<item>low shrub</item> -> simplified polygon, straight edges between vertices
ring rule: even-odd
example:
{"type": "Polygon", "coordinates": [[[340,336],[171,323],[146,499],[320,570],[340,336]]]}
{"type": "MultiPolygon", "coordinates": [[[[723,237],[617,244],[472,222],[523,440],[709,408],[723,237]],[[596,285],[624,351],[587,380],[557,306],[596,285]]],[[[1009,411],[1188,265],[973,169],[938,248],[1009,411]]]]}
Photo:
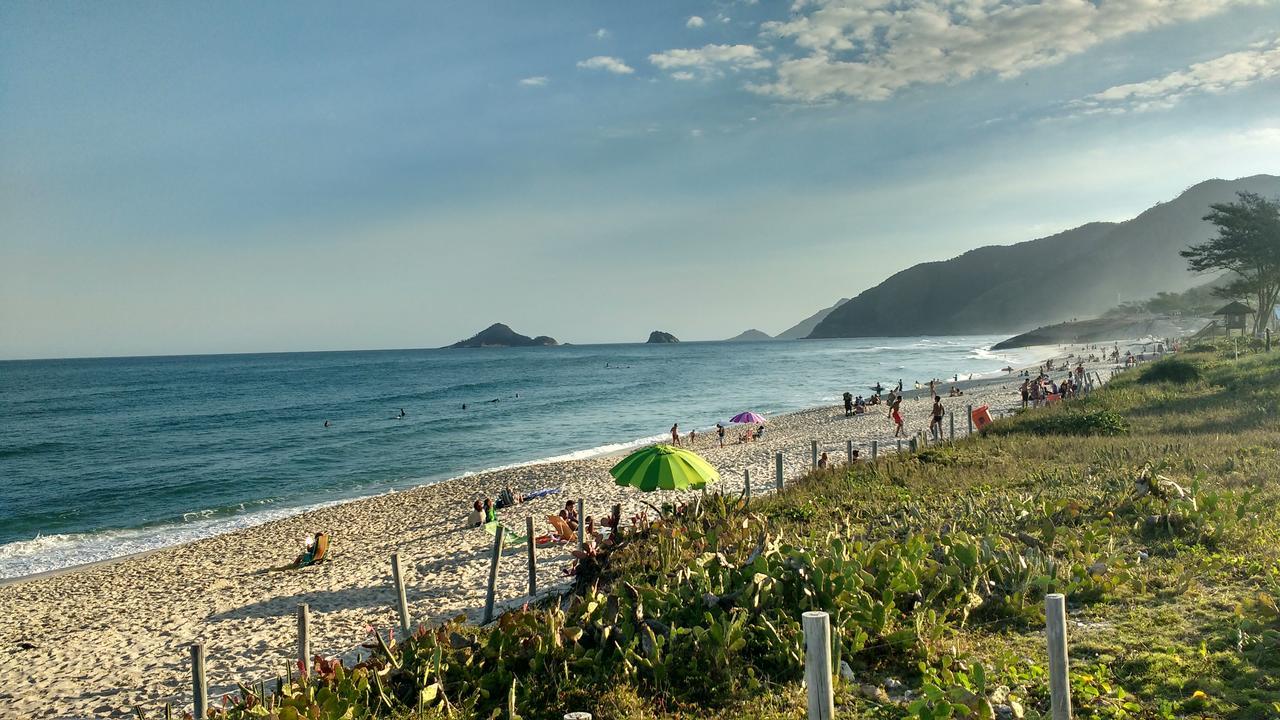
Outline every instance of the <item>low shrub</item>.
{"type": "Polygon", "coordinates": [[[1137,380],[1139,383],[1146,384],[1165,382],[1184,384],[1198,381],[1203,377],[1200,368],[1196,363],[1186,359],[1177,357],[1170,357],[1152,364],[1143,369],[1137,380]]]}
{"type": "Polygon", "coordinates": [[[1021,416],[1017,422],[995,426],[998,434],[1077,435],[1094,435],[1113,436],[1128,433],[1129,425],[1123,416],[1113,410],[1096,410],[1094,411],[1071,411],[1056,413],[1038,413],[1021,416]]]}

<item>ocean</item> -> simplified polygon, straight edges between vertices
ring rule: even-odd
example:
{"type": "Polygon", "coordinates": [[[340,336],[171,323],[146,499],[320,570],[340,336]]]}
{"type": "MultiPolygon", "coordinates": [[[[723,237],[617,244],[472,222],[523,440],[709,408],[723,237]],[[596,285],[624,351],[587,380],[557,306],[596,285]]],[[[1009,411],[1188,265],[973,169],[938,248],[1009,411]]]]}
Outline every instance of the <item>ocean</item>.
{"type": "Polygon", "coordinates": [[[844,391],[868,395],[870,386],[944,378],[999,374],[1002,367],[1032,362],[1030,355],[989,350],[999,337],[923,337],[738,343],[629,344],[500,349],[370,351],[23,361],[0,362],[0,578],[12,578],[186,542],[331,504],[508,465],[598,455],[660,439],[676,421],[683,431],[708,429],[745,409],[769,415],[838,401],[844,391]]]}

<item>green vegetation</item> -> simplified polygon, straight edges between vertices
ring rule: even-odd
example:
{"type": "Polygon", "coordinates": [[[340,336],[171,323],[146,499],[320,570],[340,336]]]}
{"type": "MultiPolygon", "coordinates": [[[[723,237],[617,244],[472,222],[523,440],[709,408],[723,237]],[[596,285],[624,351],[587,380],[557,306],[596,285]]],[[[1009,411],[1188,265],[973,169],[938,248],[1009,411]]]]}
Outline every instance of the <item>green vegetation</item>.
{"type": "Polygon", "coordinates": [[[1138,378],[1139,383],[1148,384],[1166,382],[1180,384],[1195,382],[1202,379],[1199,364],[1180,357],[1175,356],[1163,359],[1142,369],[1138,378]]]}
{"type": "Polygon", "coordinates": [[[1213,203],[1209,214],[1203,217],[1217,228],[1217,235],[1205,242],[1194,244],[1180,252],[1193,272],[1230,271],[1234,279],[1216,292],[1222,297],[1251,296],[1255,300],[1253,336],[1261,334],[1271,316],[1271,311],[1280,299],[1280,199],[1267,199],[1255,193],[1240,191],[1236,202],[1213,203]]]}
{"type": "Polygon", "coordinates": [[[214,715],[220,718],[557,718],[569,710],[588,709],[598,718],[713,719],[804,717],[800,613],[814,607],[831,613],[842,677],[836,681],[840,717],[909,718],[1039,718],[1049,711],[1042,608],[1047,591],[1068,594],[1073,692],[1077,718],[1274,717],[1280,708],[1280,521],[1273,512],[1280,495],[1280,354],[1225,360],[1213,353],[1184,356],[1200,377],[1139,383],[1167,370],[1128,374],[1088,398],[1000,420],[983,436],[901,457],[814,472],[779,493],[750,502],[713,495],[630,534],[611,551],[582,558],[574,592],[552,606],[509,613],[488,629],[451,623],[390,647],[379,638],[374,658],[353,669],[318,662],[308,680],[252,690],[214,715]]]}
{"type": "Polygon", "coordinates": [[[1181,293],[1171,292],[1158,292],[1155,296],[1143,301],[1125,302],[1107,311],[1104,316],[1111,317],[1141,314],[1202,316],[1209,316],[1225,304],[1220,290],[1228,285],[1228,279],[1224,278],[1195,287],[1181,293]]]}

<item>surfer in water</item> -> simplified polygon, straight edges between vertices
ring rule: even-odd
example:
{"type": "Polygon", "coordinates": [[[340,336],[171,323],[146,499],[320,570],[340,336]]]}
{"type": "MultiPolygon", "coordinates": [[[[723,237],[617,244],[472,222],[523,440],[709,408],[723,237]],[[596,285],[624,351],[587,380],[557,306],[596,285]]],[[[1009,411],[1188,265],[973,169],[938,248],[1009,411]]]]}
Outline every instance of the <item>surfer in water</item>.
{"type": "Polygon", "coordinates": [[[402,419],[406,417],[406,413],[404,409],[402,408],[401,407],[398,418],[402,419]]]}
{"type": "Polygon", "coordinates": [[[324,427],[326,428],[330,427],[330,421],[329,421],[326,419],[323,424],[324,427]]]}

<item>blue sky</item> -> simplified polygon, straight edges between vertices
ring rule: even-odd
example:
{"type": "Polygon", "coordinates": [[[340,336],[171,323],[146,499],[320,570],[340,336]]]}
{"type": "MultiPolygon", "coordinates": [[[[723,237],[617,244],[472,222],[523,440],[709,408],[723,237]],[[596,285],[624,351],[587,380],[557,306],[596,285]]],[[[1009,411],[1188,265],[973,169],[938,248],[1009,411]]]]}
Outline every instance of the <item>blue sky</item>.
{"type": "Polygon", "coordinates": [[[655,327],[689,339],[721,339],[753,326],[772,333],[913,263],[1042,236],[1091,220],[1127,218],[1203,179],[1280,171],[1280,3],[1230,0],[894,0],[803,0],[795,3],[723,2],[146,3],[9,2],[0,5],[0,358],[438,346],[466,336],[494,321],[572,342],[640,341],[655,327]]]}

